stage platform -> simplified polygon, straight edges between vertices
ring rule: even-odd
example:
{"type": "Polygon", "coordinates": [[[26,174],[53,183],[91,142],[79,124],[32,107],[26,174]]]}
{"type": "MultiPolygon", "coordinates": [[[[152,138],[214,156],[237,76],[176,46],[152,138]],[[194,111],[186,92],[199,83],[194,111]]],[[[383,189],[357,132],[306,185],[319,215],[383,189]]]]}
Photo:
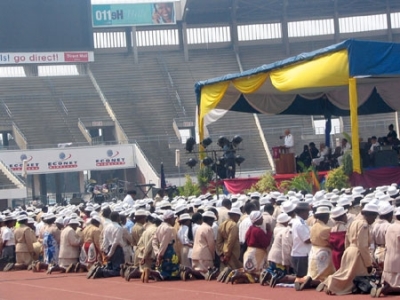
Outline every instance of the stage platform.
{"type": "MultiPolygon", "coordinates": [[[[352,186],[362,186],[365,188],[373,188],[384,185],[389,185],[393,183],[400,184],[400,167],[383,167],[381,168],[367,169],[363,170],[363,174],[359,174],[353,173],[350,177],[350,181],[352,186]]],[[[250,178],[245,178],[227,179],[222,181],[224,185],[226,190],[230,193],[242,193],[246,190],[250,189],[260,178],[258,177],[248,177],[250,178]]],[[[299,174],[278,174],[274,175],[275,180],[278,186],[279,186],[282,181],[290,180],[299,174]]],[[[319,177],[319,181],[322,182],[328,172],[326,171],[318,172],[319,177]]]]}

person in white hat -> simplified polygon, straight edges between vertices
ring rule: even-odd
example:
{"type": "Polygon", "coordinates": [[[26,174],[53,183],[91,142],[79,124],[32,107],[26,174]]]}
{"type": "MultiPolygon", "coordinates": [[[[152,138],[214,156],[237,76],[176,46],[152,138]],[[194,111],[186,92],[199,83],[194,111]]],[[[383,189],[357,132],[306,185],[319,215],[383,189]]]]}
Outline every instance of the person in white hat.
{"type": "MultiPolygon", "coordinates": [[[[259,211],[254,211],[249,215],[252,225],[248,230],[246,234],[246,240],[247,249],[243,257],[243,266],[245,271],[249,273],[255,278],[259,278],[261,272],[267,264],[267,259],[268,255],[267,250],[269,248],[272,238],[273,232],[269,230],[265,233],[260,227],[263,223],[262,213],[259,211]]],[[[253,282],[249,276],[250,282],[253,282]]]]}
{"type": "Polygon", "coordinates": [[[9,263],[8,267],[11,268],[14,266],[16,257],[15,248],[15,237],[13,229],[16,223],[16,219],[13,215],[9,215],[4,218],[4,220],[5,226],[3,226],[1,232],[2,236],[1,237],[3,242],[3,246],[1,258],[5,260],[9,263]]]}
{"type": "Polygon", "coordinates": [[[256,211],[257,209],[253,202],[246,202],[245,207],[244,205],[245,214],[242,215],[241,219],[238,223],[239,229],[239,240],[241,247],[241,252],[239,260],[243,261],[243,255],[247,248],[245,241],[246,234],[252,223],[249,217],[252,211],[256,211]]]}
{"type": "Polygon", "coordinates": [[[175,213],[171,210],[166,210],[163,214],[163,220],[162,224],[158,227],[153,237],[152,244],[156,258],[156,264],[159,268],[158,279],[163,280],[167,280],[177,278],[179,278],[179,261],[173,245],[176,239],[176,233],[173,227],[175,224],[175,213]]]}
{"type": "Polygon", "coordinates": [[[332,259],[334,266],[336,270],[340,268],[341,262],[342,257],[345,250],[345,240],[347,231],[349,224],[347,221],[347,210],[340,206],[332,208],[331,214],[331,218],[335,224],[331,229],[330,236],[330,242],[332,249],[332,259]]]}
{"type": "Polygon", "coordinates": [[[17,218],[17,220],[20,226],[14,230],[14,234],[16,246],[16,263],[13,267],[14,270],[22,270],[27,269],[31,265],[33,261],[34,251],[33,244],[36,239],[32,233],[31,228],[27,226],[28,217],[24,213],[17,218]]]}
{"type": "Polygon", "coordinates": [[[80,264],[76,266],[75,271],[82,270],[87,271],[96,263],[101,263],[102,259],[100,251],[101,247],[100,236],[101,238],[101,231],[100,227],[101,223],[101,219],[99,215],[94,215],[91,219],[89,224],[84,228],[83,233],[83,241],[82,239],[83,244],[80,251],[79,263],[80,264]]]}
{"type": "Polygon", "coordinates": [[[385,237],[387,229],[390,225],[392,221],[394,212],[394,207],[388,202],[379,202],[379,217],[375,221],[372,227],[371,233],[372,243],[374,245],[374,249],[373,256],[380,269],[383,269],[383,265],[385,257],[386,247],[386,241],[385,237]]]}
{"type": "Polygon", "coordinates": [[[295,285],[297,291],[300,287],[300,284],[304,282],[304,278],[307,274],[308,264],[308,257],[311,247],[310,234],[310,230],[306,223],[306,219],[308,218],[309,214],[310,208],[308,204],[304,202],[297,203],[296,212],[296,216],[293,220],[292,231],[293,240],[293,244],[291,253],[292,261],[292,265],[296,275],[295,285]]]}
{"type": "MultiPolygon", "coordinates": [[[[270,279],[269,285],[273,288],[279,281],[280,283],[289,271],[290,267],[290,260],[285,262],[283,257],[283,253],[286,252],[286,257],[290,257],[291,247],[290,249],[284,248],[283,239],[287,229],[289,223],[292,218],[285,213],[281,213],[277,219],[277,223],[274,230],[274,239],[270,250],[268,256],[269,268],[268,266],[267,272],[262,272],[260,279],[260,284],[263,285],[270,279]]],[[[293,280],[294,283],[294,277],[293,280]]]]}
{"type": "Polygon", "coordinates": [[[194,270],[199,272],[205,279],[210,280],[211,278],[216,276],[218,270],[214,266],[214,261],[216,248],[213,229],[212,230],[212,226],[216,218],[215,214],[211,211],[207,211],[202,214],[203,222],[201,226],[197,229],[196,234],[194,238],[194,243],[192,257],[192,266],[194,270]]]}
{"type": "Polygon", "coordinates": [[[239,260],[240,254],[239,231],[237,224],[242,214],[239,208],[234,207],[229,210],[228,215],[229,218],[220,225],[218,229],[217,242],[216,240],[217,253],[220,253],[220,258],[221,264],[220,266],[221,272],[216,280],[221,281],[225,281],[226,277],[229,275],[230,271],[241,268],[242,264],[239,260]]]}
{"type": "Polygon", "coordinates": [[[274,207],[269,201],[265,203],[264,202],[262,211],[263,219],[263,223],[261,227],[266,234],[267,228],[272,232],[273,232],[276,225],[276,221],[272,216],[274,212],[274,207]]]}
{"type": "Polygon", "coordinates": [[[119,276],[120,274],[121,267],[124,263],[123,240],[123,229],[119,222],[119,212],[113,211],[110,215],[110,219],[112,223],[106,226],[103,230],[103,239],[101,247],[101,250],[105,255],[104,259],[107,261],[107,265],[103,267],[99,264],[93,265],[91,269],[88,271],[87,278],[106,278],[119,276]]]}
{"type": "Polygon", "coordinates": [[[382,276],[383,286],[379,286],[377,289],[373,288],[371,292],[371,296],[375,297],[379,297],[382,295],[387,295],[393,293],[400,293],[400,238],[400,209],[397,207],[394,213],[395,217],[395,222],[391,224],[387,229],[385,237],[386,241],[386,252],[382,276]]]}
{"type": "Polygon", "coordinates": [[[278,192],[275,192],[271,193],[271,200],[273,199],[276,200],[271,202],[273,205],[275,202],[275,208],[274,212],[272,216],[275,220],[276,219],[278,215],[282,212],[283,212],[282,207],[281,205],[286,201],[288,200],[286,196],[282,195],[278,192]],[[272,196],[276,197],[275,199],[273,198],[272,197],[272,196]]]}
{"type": "MultiPolygon", "coordinates": [[[[342,207],[346,210],[348,211],[347,216],[347,221],[349,224],[349,225],[356,219],[356,215],[353,214],[349,212],[350,209],[352,205],[352,198],[349,196],[343,196],[338,200],[337,205],[342,207]]],[[[361,219],[363,219],[362,216],[361,219]]]]}
{"type": "Polygon", "coordinates": [[[80,224],[77,219],[71,219],[68,224],[66,228],[62,230],[61,235],[60,241],[59,264],[60,267],[65,268],[67,273],[68,273],[74,270],[75,266],[78,261],[80,253],[81,238],[76,231],[80,224]]]}
{"type": "Polygon", "coordinates": [[[322,283],[317,287],[317,291],[324,291],[329,294],[343,295],[347,294],[351,294],[354,286],[353,279],[357,276],[368,276],[372,271],[373,262],[370,253],[369,245],[370,233],[370,225],[372,225],[378,215],[378,206],[370,203],[365,205],[362,211],[364,219],[362,220],[356,220],[352,222],[348,230],[346,239],[348,243],[342,258],[341,266],[335,273],[331,275],[322,283]]]}
{"type": "Polygon", "coordinates": [[[192,249],[193,247],[193,240],[192,223],[191,217],[188,213],[184,213],[179,216],[179,222],[180,226],[177,235],[179,240],[181,244],[180,251],[181,251],[180,256],[180,262],[182,266],[190,268],[191,266],[191,261],[190,263],[192,249]]]}
{"type": "Polygon", "coordinates": [[[232,207],[232,203],[230,199],[226,198],[224,198],[221,204],[222,206],[218,208],[218,217],[217,224],[220,225],[224,222],[229,219],[228,213],[232,207]]]}
{"type": "MultiPolygon", "coordinates": [[[[148,282],[149,275],[153,275],[157,277],[157,272],[150,271],[155,262],[155,258],[153,253],[152,240],[155,233],[157,229],[163,221],[161,217],[154,213],[148,216],[148,221],[145,230],[142,235],[138,242],[136,254],[135,254],[140,260],[140,269],[142,282],[148,282]]],[[[129,281],[131,278],[135,278],[137,272],[134,267],[133,269],[128,267],[124,275],[125,280],[129,281]]]]}
{"type": "MultiPolygon", "coordinates": [[[[147,214],[145,210],[141,209],[140,209],[135,212],[134,222],[135,221],[131,231],[132,239],[132,245],[134,249],[134,252],[136,252],[136,248],[139,240],[144,232],[147,218],[147,214]]],[[[135,254],[133,263],[134,267],[139,268],[140,259],[139,261],[139,259],[135,254]]]]}
{"type": "Polygon", "coordinates": [[[61,235],[61,231],[55,223],[56,217],[54,214],[49,213],[41,215],[45,225],[40,232],[38,240],[40,242],[43,244],[43,263],[37,262],[32,269],[35,273],[45,269],[47,269],[49,273],[51,271],[62,271],[58,267],[59,251],[61,235]]]}
{"type": "Polygon", "coordinates": [[[316,221],[310,230],[310,239],[312,246],[310,253],[307,275],[305,281],[300,285],[300,291],[311,287],[315,287],[336,271],[332,262],[332,257],[331,248],[329,240],[331,227],[327,225],[330,218],[330,208],[326,206],[319,206],[314,214],[316,221]]]}

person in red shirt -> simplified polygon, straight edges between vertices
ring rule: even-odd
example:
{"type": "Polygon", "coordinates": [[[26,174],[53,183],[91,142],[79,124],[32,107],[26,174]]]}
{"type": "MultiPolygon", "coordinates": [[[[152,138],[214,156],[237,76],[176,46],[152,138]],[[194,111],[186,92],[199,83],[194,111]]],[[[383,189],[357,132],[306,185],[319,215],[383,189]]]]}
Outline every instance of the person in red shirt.
{"type": "Polygon", "coordinates": [[[244,273],[239,274],[238,270],[238,274],[234,274],[232,279],[232,283],[236,282],[235,280],[237,279],[242,282],[246,282],[253,283],[259,280],[261,271],[267,267],[268,263],[267,259],[268,255],[267,250],[271,242],[272,237],[273,233],[269,225],[270,224],[266,224],[266,232],[262,229],[260,227],[263,223],[262,213],[259,211],[254,211],[249,215],[252,224],[248,230],[245,237],[245,241],[247,246],[247,250],[244,254],[243,261],[243,265],[244,273]]]}

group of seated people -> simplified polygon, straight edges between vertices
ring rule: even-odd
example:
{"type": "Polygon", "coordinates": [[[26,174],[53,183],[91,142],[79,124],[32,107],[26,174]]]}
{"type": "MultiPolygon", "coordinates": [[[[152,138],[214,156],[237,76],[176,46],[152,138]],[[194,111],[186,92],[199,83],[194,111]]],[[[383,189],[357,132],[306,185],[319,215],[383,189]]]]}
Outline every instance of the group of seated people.
{"type": "MultiPolygon", "coordinates": [[[[313,166],[320,171],[326,171],[343,165],[343,156],[346,151],[351,150],[351,145],[348,140],[344,138],[341,142],[341,146],[336,147],[333,151],[323,143],[320,144],[320,149],[318,150],[314,142],[309,143],[309,145],[304,145],[303,152],[296,157],[297,172],[302,172],[302,164],[307,168],[313,166]],[[299,164],[299,162],[303,163],[299,164]]],[[[375,156],[380,146],[389,146],[398,153],[400,148],[400,141],[397,136],[397,133],[394,129],[393,123],[388,128],[389,131],[387,136],[378,138],[375,136],[368,138],[367,142],[360,142],[360,152],[362,159],[363,167],[376,167],[375,156]]]]}
{"type": "Polygon", "coordinates": [[[331,148],[327,147],[325,143],[320,143],[320,149],[318,150],[314,142],[312,142],[308,145],[304,145],[303,151],[300,155],[296,157],[297,171],[300,172],[302,171],[302,165],[298,163],[301,162],[304,166],[306,168],[313,166],[318,170],[321,171],[329,170],[337,167],[343,164],[343,156],[345,152],[351,149],[350,143],[344,138],[341,142],[341,147],[336,147],[333,153],[331,148]]]}

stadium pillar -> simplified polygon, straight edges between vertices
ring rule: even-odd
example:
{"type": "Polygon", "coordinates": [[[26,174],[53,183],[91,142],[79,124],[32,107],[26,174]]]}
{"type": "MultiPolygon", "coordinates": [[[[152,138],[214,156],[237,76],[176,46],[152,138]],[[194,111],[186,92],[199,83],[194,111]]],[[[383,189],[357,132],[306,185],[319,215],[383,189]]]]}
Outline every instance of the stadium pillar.
{"type": "Polygon", "coordinates": [[[137,29],[136,31],[136,26],[133,26],[131,32],[131,43],[134,59],[134,63],[137,64],[138,64],[138,53],[137,40],[136,35],[137,29]]]}
{"type": "Polygon", "coordinates": [[[3,147],[8,147],[9,145],[8,133],[4,133],[3,131],[2,135],[3,147]]]}
{"type": "Polygon", "coordinates": [[[388,41],[391,42],[393,41],[393,32],[392,28],[391,13],[390,5],[389,0],[386,0],[386,13],[387,25],[387,29],[388,41]]]}
{"type": "Polygon", "coordinates": [[[127,28],[126,28],[125,32],[125,36],[126,42],[127,52],[129,55],[132,54],[133,50],[132,52],[132,41],[131,28],[129,27],[127,28]]]}
{"type": "Polygon", "coordinates": [[[41,174],[39,175],[40,187],[40,200],[42,203],[47,205],[47,187],[46,174],[41,174]]]}
{"type": "Polygon", "coordinates": [[[182,34],[182,42],[184,54],[185,62],[188,62],[189,60],[188,42],[187,37],[187,26],[186,22],[182,22],[181,32],[182,34]]]}
{"type": "Polygon", "coordinates": [[[238,0],[234,0],[233,2],[231,16],[231,20],[230,29],[231,39],[234,51],[236,52],[234,53],[239,53],[238,33],[237,16],[238,0]]]}
{"type": "Polygon", "coordinates": [[[62,184],[61,173],[56,173],[55,176],[55,181],[56,199],[56,203],[61,204],[62,202],[62,184]]]}
{"type": "Polygon", "coordinates": [[[340,41],[340,30],[339,21],[338,4],[338,0],[334,0],[334,16],[333,21],[334,19],[334,35],[335,43],[339,43],[340,41]]]}
{"type": "Polygon", "coordinates": [[[288,21],[287,14],[288,0],[284,0],[283,7],[283,12],[281,24],[282,41],[285,49],[285,54],[289,56],[290,54],[289,36],[288,31],[288,21]]]}

